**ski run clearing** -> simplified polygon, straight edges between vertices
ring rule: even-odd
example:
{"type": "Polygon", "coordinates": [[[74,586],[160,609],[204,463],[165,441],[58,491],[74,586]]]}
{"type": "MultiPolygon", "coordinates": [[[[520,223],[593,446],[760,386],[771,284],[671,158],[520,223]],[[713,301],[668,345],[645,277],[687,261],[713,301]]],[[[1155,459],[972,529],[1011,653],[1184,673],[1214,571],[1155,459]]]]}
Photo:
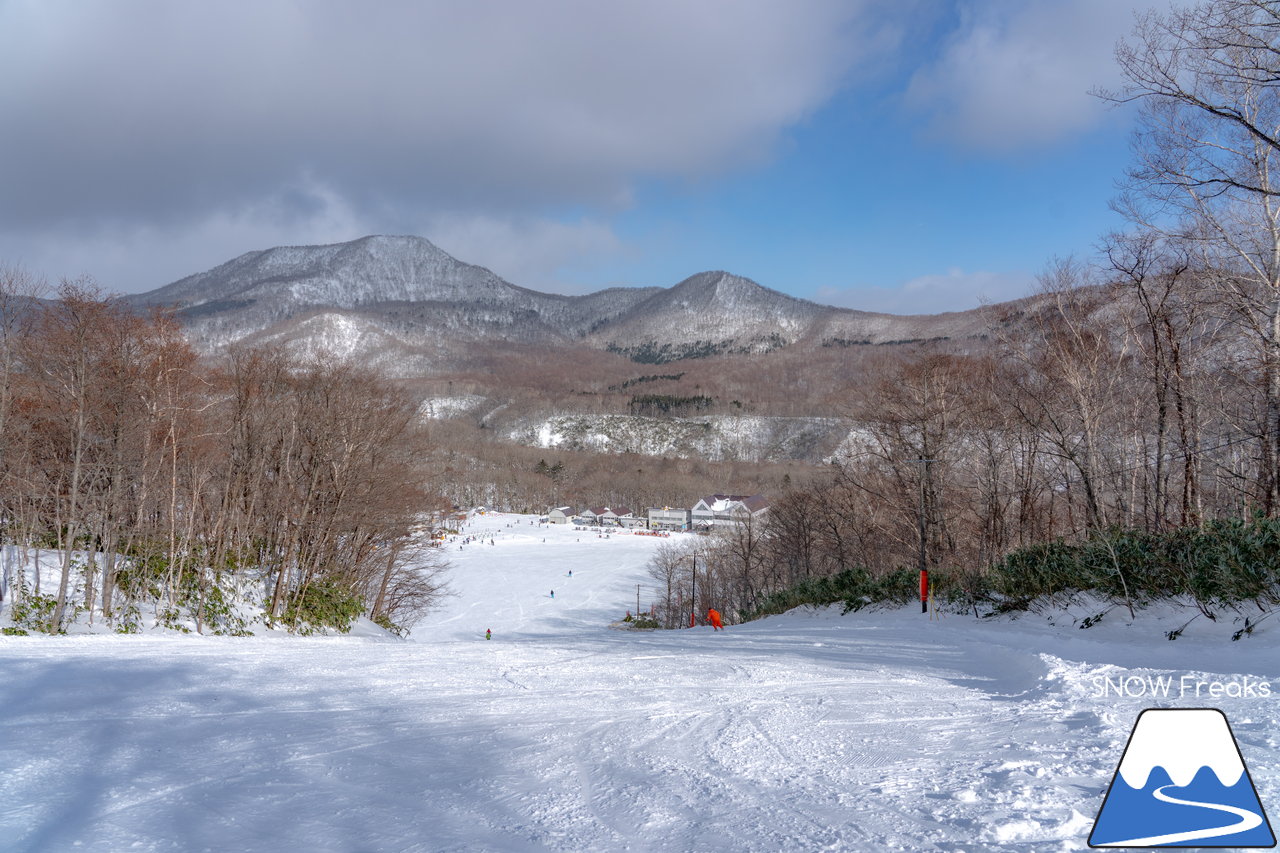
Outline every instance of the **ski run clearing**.
{"type": "Polygon", "coordinates": [[[725,630],[620,631],[608,624],[650,597],[645,563],[661,539],[615,532],[608,539],[511,515],[488,515],[468,524],[469,544],[449,543],[453,595],[403,643],[364,625],[348,636],[223,638],[162,634],[0,638],[0,849],[6,851],[343,851],[887,851],[1081,850],[1139,711],[1147,707],[1219,707],[1226,713],[1265,809],[1280,814],[1280,656],[1272,620],[1237,643],[1230,635],[1244,623],[1233,614],[1193,621],[1174,643],[1164,637],[1196,613],[1190,608],[1141,613],[1135,623],[1118,607],[1086,631],[1075,626],[1102,605],[988,620],[952,614],[933,622],[915,607],[842,616],[838,609],[798,611],[725,630]]]}

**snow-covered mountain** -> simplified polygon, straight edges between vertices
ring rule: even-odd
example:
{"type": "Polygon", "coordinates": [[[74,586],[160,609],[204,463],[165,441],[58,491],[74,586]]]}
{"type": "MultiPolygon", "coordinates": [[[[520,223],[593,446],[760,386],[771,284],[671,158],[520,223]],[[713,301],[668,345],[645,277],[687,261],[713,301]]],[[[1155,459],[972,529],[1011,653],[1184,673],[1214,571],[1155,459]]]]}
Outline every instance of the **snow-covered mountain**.
{"type": "Polygon", "coordinates": [[[500,337],[554,341],[586,330],[644,298],[650,292],[643,289],[608,292],[578,298],[537,292],[513,285],[487,269],[459,261],[423,238],[408,236],[370,236],[342,244],[276,248],[250,252],[210,270],[129,299],[138,306],[168,305],[177,307],[195,340],[207,350],[265,333],[268,338],[298,339],[299,331],[288,326],[318,309],[328,309],[337,316],[360,316],[409,348],[430,339],[428,332],[454,332],[470,338],[500,337]]]}
{"type": "Polygon", "coordinates": [[[135,306],[174,305],[197,345],[210,352],[237,341],[280,341],[309,350],[338,335],[338,350],[349,356],[416,365],[409,372],[418,372],[472,344],[505,343],[584,346],[615,351],[639,361],[660,363],[696,355],[763,352],[807,340],[813,343],[875,343],[935,337],[977,336],[987,325],[974,311],[935,317],[900,317],[825,306],[786,295],[725,271],[697,273],[672,287],[614,288],[578,296],[543,293],[514,285],[487,269],[459,261],[424,238],[408,236],[370,236],[342,244],[275,248],[250,252],[214,268],[129,299],[135,306]]]}
{"type": "MultiPolygon", "coordinates": [[[[442,411],[532,446],[721,459],[827,459],[848,434],[831,416],[839,410],[831,395],[861,370],[873,375],[875,358],[905,342],[935,342],[960,352],[985,349],[985,338],[1001,316],[1001,305],[951,314],[898,316],[831,307],[790,296],[726,271],[699,272],[670,287],[611,288],[583,295],[548,294],[514,285],[487,269],[460,261],[422,237],[370,236],[342,244],[274,248],[252,252],[127,301],[138,307],[173,306],[197,349],[213,354],[232,344],[278,344],[301,356],[346,358],[415,384],[424,401],[470,395],[489,409],[446,407],[442,411]],[[680,406],[701,400],[697,417],[681,417],[680,406]]],[[[430,404],[423,416],[442,417],[430,404]]]]}
{"type": "Polygon", "coordinates": [[[459,262],[425,239],[411,237],[370,236],[342,244],[276,248],[250,252],[206,272],[192,275],[143,296],[146,303],[169,303],[214,310],[233,302],[266,301],[279,304],[318,305],[346,308],[391,301],[519,301],[518,289],[484,268],[459,262]]]}
{"type": "Polygon", "coordinates": [[[616,348],[671,345],[682,347],[698,344],[714,347],[735,347],[742,351],[757,351],[795,343],[826,315],[839,310],[796,298],[764,287],[751,280],[722,271],[698,273],[668,289],[658,291],[595,332],[592,337],[595,342],[616,348]]]}

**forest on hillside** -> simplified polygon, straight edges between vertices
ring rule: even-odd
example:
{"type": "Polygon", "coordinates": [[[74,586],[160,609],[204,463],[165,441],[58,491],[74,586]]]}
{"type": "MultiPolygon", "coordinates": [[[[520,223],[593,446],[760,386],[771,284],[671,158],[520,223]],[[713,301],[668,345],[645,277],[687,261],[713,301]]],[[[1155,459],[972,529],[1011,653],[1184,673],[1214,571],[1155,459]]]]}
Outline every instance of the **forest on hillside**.
{"type": "MultiPolygon", "coordinates": [[[[1152,588],[1172,597],[1192,588],[1171,579],[1201,558],[1207,573],[1261,575],[1243,584],[1200,583],[1196,597],[1222,598],[1224,588],[1248,588],[1259,606],[1280,603],[1274,567],[1241,541],[1274,543],[1274,520],[1280,507],[1280,187],[1272,182],[1280,150],[1280,7],[1256,0],[1214,0],[1189,9],[1147,14],[1115,52],[1126,82],[1119,91],[1096,93],[1114,104],[1136,106],[1135,157],[1115,205],[1132,227],[1105,237],[1097,261],[1055,260],[1041,277],[1041,295],[1023,304],[1019,322],[993,326],[991,353],[908,353],[882,359],[874,377],[847,403],[855,437],[823,479],[776,497],[766,524],[752,524],[654,564],[667,624],[677,624],[688,613],[694,561],[703,567],[697,602],[746,616],[782,591],[826,578],[864,576],[867,583],[918,566],[944,572],[951,584],[980,592],[994,567],[1031,576],[1086,556],[1045,546],[1095,545],[1109,555],[1102,566],[1132,607],[1125,566],[1164,578],[1152,588]],[[1187,551],[1184,531],[1218,534],[1218,540],[1187,551]]],[[[1080,570],[1075,589],[1097,584],[1097,572],[1080,570]]],[[[1223,602],[1198,600],[1207,613],[1223,602]]],[[[1065,582],[1053,581],[1043,591],[1061,591],[1065,582]]]]}
{"type": "Polygon", "coordinates": [[[144,317],[82,282],[64,283],[50,299],[40,299],[43,285],[18,269],[0,271],[0,523],[4,538],[3,587],[16,622],[56,633],[82,612],[125,631],[138,629],[142,603],[150,603],[161,625],[192,621],[201,632],[237,633],[244,629],[230,607],[233,584],[261,587],[267,619],[297,628],[347,624],[362,611],[387,627],[411,623],[439,591],[439,561],[423,550],[421,527],[441,500],[425,488],[421,464],[425,445],[414,399],[385,379],[350,364],[295,361],[279,350],[240,350],[213,364],[198,359],[171,318],[159,313],[144,317]],[[54,571],[32,574],[28,554],[42,552],[54,571]]]}

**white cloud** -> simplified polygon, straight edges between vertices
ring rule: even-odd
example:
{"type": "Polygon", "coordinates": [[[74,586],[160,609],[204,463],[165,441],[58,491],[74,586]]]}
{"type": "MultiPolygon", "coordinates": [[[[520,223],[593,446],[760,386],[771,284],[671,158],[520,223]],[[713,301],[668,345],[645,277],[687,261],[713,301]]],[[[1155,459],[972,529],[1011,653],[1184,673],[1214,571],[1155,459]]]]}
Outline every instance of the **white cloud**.
{"type": "Polygon", "coordinates": [[[928,115],[928,131],[938,139],[984,150],[1007,151],[1052,143],[1095,126],[1106,113],[1105,104],[1087,93],[1092,89],[1115,84],[1119,75],[1112,57],[1116,41],[1131,31],[1135,11],[1159,5],[1154,0],[969,0],[959,5],[960,24],[944,42],[940,56],[914,73],[907,92],[907,105],[928,115]]]}
{"type": "Polygon", "coordinates": [[[529,217],[517,219],[474,215],[459,216],[442,215],[432,219],[422,230],[438,246],[460,260],[486,267],[512,283],[537,290],[565,293],[582,292],[583,288],[567,282],[561,273],[567,268],[579,269],[616,260],[630,251],[606,223],[585,219],[572,223],[529,217]]]}
{"type": "Polygon", "coordinates": [[[942,274],[930,274],[911,279],[895,287],[871,286],[843,288],[823,287],[812,298],[821,303],[862,310],[898,314],[928,314],[973,309],[983,304],[1007,301],[1029,295],[1034,290],[1036,279],[1033,274],[1022,272],[965,271],[954,268],[942,274]]]}

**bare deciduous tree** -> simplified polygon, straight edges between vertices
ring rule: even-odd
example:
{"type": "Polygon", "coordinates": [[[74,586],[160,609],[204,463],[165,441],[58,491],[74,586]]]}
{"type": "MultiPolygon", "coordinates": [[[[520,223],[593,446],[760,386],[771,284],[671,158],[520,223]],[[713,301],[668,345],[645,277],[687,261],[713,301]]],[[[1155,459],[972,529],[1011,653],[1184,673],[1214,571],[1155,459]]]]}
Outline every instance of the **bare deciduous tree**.
{"type": "Polygon", "coordinates": [[[1135,136],[1138,161],[1116,206],[1140,227],[1180,238],[1195,255],[1203,286],[1210,289],[1224,319],[1238,325],[1252,343],[1262,405],[1254,431],[1262,459],[1258,501],[1265,513],[1275,513],[1280,499],[1280,187],[1274,179],[1280,157],[1280,7],[1267,0],[1211,0],[1193,7],[1143,15],[1131,38],[1118,45],[1116,56],[1127,82],[1120,90],[1100,93],[1114,102],[1139,104],[1139,130],[1135,136]]]}

